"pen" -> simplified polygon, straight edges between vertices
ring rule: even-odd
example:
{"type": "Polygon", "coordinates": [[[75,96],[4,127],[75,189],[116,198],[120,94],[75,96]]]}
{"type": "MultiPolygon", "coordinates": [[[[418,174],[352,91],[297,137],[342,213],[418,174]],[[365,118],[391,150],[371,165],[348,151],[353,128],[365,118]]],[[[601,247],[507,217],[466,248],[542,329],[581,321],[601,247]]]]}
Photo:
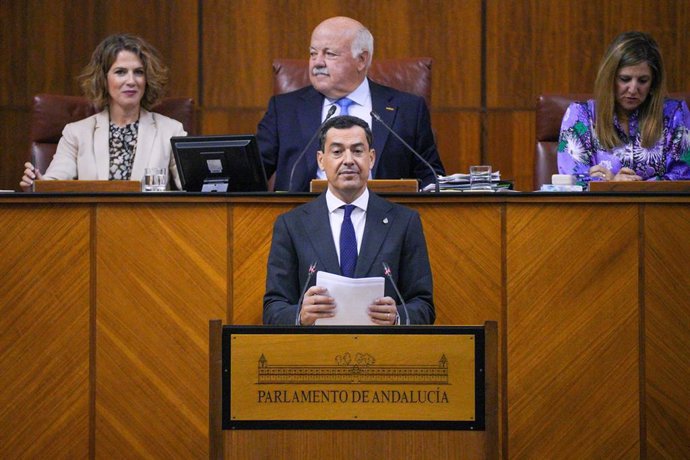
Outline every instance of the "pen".
{"type": "Polygon", "coordinates": [[[35,152],[31,151],[31,162],[33,169],[34,175],[34,179],[32,180],[31,189],[32,192],[35,191],[35,182],[38,177],[38,169],[36,161],[36,157],[35,152]]]}

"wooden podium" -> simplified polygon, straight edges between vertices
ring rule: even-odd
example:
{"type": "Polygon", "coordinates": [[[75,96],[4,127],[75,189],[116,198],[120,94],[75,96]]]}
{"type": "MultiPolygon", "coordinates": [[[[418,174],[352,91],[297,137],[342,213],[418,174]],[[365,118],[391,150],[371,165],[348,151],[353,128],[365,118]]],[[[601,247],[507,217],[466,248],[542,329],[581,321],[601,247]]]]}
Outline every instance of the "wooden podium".
{"type": "Polygon", "coordinates": [[[339,327],[300,328],[249,326],[222,326],[220,319],[209,322],[209,457],[217,459],[244,458],[395,458],[418,459],[457,458],[498,458],[497,389],[497,322],[488,322],[483,326],[339,327]]]}

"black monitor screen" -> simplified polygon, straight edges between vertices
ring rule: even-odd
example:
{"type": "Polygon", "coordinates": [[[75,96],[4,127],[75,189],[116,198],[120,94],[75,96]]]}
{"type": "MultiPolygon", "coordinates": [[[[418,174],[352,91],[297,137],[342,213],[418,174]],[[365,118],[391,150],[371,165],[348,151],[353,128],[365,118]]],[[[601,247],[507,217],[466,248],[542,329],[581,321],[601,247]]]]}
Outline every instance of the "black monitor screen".
{"type": "Polygon", "coordinates": [[[215,136],[198,136],[172,137],[171,142],[174,155],[183,190],[190,192],[244,192],[267,191],[267,180],[254,135],[217,135],[215,136]]]}

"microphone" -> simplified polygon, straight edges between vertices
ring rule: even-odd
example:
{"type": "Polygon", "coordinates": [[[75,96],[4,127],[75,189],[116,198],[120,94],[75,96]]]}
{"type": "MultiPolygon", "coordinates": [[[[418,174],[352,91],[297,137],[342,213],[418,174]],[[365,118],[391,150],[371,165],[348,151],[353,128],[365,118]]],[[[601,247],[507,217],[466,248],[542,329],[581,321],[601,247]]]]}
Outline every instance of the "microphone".
{"type": "Polygon", "coordinates": [[[438,193],[440,192],[440,186],[438,176],[436,172],[427,160],[423,157],[414,149],[384,121],[377,113],[372,110],[369,114],[380,123],[397,139],[420,160],[429,168],[433,174],[435,185],[435,192],[438,193]]]}
{"type": "Polygon", "coordinates": [[[390,268],[388,264],[384,261],[382,265],[384,269],[384,275],[388,277],[396,293],[400,299],[405,313],[406,318],[405,325],[410,325],[410,320],[409,313],[407,309],[405,301],[392,277],[392,273],[390,268]]]}
{"type": "Polygon", "coordinates": [[[316,271],[317,261],[314,261],[310,266],[308,270],[308,275],[303,287],[298,303],[298,307],[295,320],[295,325],[300,325],[300,316],[302,303],[307,290],[311,279],[313,275],[316,271]]]}
{"type": "Polygon", "coordinates": [[[297,158],[291,170],[289,178],[288,188],[287,192],[291,191],[293,180],[293,176],[297,166],[306,152],[310,146],[314,141],[320,132],[323,125],[328,119],[332,117],[336,110],[336,106],[334,103],[329,110],[324,120],[300,153],[297,158]]]}

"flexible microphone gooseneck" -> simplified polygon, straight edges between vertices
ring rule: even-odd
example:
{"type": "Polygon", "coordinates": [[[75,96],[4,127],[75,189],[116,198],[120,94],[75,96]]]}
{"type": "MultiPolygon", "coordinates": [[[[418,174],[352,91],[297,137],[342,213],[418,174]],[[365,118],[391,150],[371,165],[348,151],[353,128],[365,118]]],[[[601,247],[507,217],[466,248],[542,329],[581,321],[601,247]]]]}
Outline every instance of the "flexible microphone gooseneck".
{"type": "Polygon", "coordinates": [[[405,325],[410,325],[410,320],[409,313],[407,309],[405,301],[392,277],[392,273],[390,267],[386,262],[381,262],[384,269],[384,275],[388,277],[396,293],[400,299],[405,313],[406,318],[405,325]]]}
{"type": "Polygon", "coordinates": [[[433,174],[434,181],[435,185],[435,192],[438,193],[440,192],[440,186],[438,176],[434,169],[427,160],[414,149],[399,135],[375,112],[371,111],[370,113],[372,117],[382,124],[385,128],[421,161],[424,163],[433,174]]]}
{"type": "Polygon", "coordinates": [[[293,180],[293,176],[295,172],[297,166],[306,152],[314,141],[320,132],[322,127],[328,119],[332,117],[336,110],[336,105],[332,105],[327,114],[326,117],[317,130],[316,130],[311,138],[302,151],[301,151],[292,167],[289,178],[288,188],[288,192],[291,191],[293,180]]]}
{"type": "Polygon", "coordinates": [[[295,325],[300,326],[300,316],[302,305],[303,300],[309,285],[309,283],[313,275],[316,271],[317,262],[315,260],[310,266],[308,271],[308,275],[303,287],[298,303],[298,306],[295,321],[295,325]]]}

